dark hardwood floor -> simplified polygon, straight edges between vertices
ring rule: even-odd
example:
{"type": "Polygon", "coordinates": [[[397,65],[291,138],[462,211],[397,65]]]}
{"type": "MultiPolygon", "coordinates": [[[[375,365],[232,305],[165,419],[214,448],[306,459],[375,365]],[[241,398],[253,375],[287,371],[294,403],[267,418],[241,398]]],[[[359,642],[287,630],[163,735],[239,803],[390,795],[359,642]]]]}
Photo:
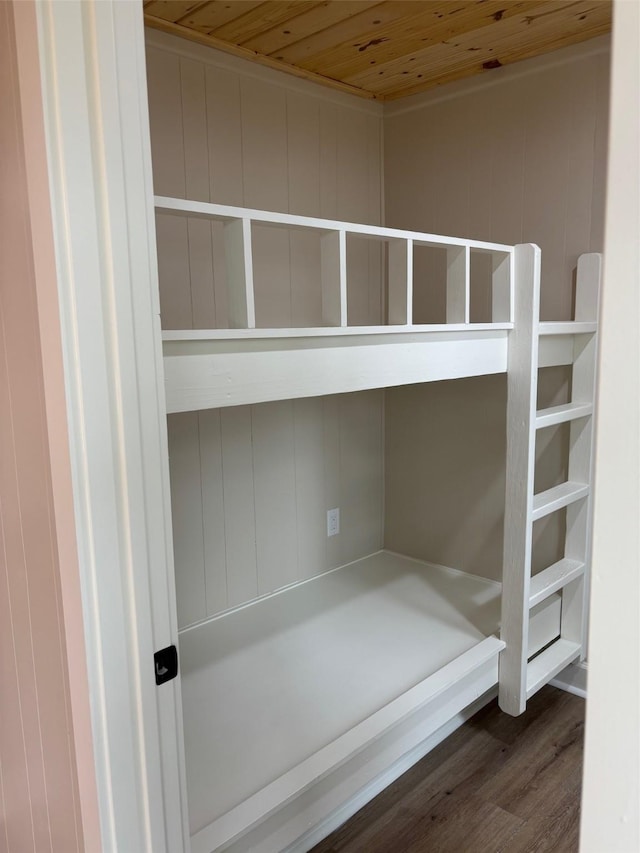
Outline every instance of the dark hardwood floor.
{"type": "Polygon", "coordinates": [[[534,853],[577,853],[584,721],[584,700],[547,686],[532,699],[525,714],[515,719],[499,711],[496,702],[490,704],[360,811],[354,817],[313,849],[312,853],[534,853]]]}

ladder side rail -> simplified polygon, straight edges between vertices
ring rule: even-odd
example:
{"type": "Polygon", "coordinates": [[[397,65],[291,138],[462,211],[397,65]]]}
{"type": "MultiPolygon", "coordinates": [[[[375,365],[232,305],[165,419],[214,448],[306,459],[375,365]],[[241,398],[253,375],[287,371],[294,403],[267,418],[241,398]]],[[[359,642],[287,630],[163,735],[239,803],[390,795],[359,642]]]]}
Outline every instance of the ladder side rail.
{"type": "MultiPolygon", "coordinates": [[[[593,502],[591,492],[588,497],[567,509],[567,528],[565,544],[565,556],[583,561],[586,568],[582,576],[571,583],[564,589],[561,623],[561,637],[581,645],[580,659],[585,658],[589,583],[589,572],[591,552],[592,510],[593,502]]],[[[576,321],[597,321],[603,256],[594,252],[579,257],[577,272],[576,303],[576,321]]],[[[576,337],[572,383],[572,401],[594,402],[596,390],[597,333],[587,337],[576,337]]],[[[570,423],[569,479],[591,484],[593,473],[594,419],[590,417],[570,423]]]]}
{"type": "Polygon", "coordinates": [[[535,445],[541,252],[533,243],[515,246],[514,329],[510,334],[508,358],[507,449],[501,635],[507,646],[501,654],[499,669],[499,702],[501,709],[512,715],[522,714],[526,705],[526,685],[528,646],[532,532],[533,488],[535,461],[535,445]]]}

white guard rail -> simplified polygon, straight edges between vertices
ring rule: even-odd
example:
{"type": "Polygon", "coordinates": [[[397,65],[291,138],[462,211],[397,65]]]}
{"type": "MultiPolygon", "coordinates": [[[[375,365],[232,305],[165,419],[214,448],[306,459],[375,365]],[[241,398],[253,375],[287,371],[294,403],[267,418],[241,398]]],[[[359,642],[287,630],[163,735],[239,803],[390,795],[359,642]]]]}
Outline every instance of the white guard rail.
{"type": "Polygon", "coordinates": [[[256,328],[251,231],[253,223],[283,227],[289,229],[311,229],[321,233],[321,268],[323,323],[335,330],[348,329],[347,306],[347,234],[388,242],[388,268],[387,325],[415,329],[425,328],[413,324],[413,247],[424,246],[446,249],[447,255],[446,307],[446,327],[470,324],[470,286],[471,252],[489,253],[492,257],[492,323],[508,324],[513,322],[514,247],[500,244],[302,216],[247,209],[232,206],[164,197],[155,197],[156,212],[224,222],[229,308],[229,326],[234,329],[252,329],[256,328]]]}

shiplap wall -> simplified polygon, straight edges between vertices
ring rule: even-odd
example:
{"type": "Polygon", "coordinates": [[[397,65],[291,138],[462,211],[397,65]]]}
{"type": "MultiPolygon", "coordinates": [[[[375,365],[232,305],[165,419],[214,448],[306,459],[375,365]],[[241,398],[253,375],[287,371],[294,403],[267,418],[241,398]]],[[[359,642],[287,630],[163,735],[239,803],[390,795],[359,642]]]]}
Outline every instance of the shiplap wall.
{"type": "Polygon", "coordinates": [[[73,517],[55,266],[40,83],[36,13],[32,4],[2,3],[0,7],[0,177],[3,198],[0,207],[0,852],[5,853],[74,853],[99,848],[99,830],[93,776],[83,791],[79,767],[94,773],[91,733],[87,726],[89,697],[84,672],[86,667],[73,517]]]}
{"type": "MultiPolygon", "coordinates": [[[[574,270],[579,253],[602,250],[608,106],[608,41],[600,39],[487,75],[486,81],[464,81],[446,86],[429,95],[391,105],[384,115],[386,225],[509,243],[536,242],[542,249],[541,319],[571,318],[574,270]]],[[[393,390],[386,395],[386,547],[498,579],[501,571],[504,494],[506,377],[485,377],[480,379],[393,390]]],[[[538,441],[537,489],[547,488],[564,479],[567,435],[561,430],[544,430],[538,441]]],[[[561,545],[563,517],[561,513],[535,525],[534,571],[555,560],[561,545]]],[[[540,396],[548,406],[565,401],[568,391],[567,370],[541,371],[540,396]]],[[[443,290],[416,264],[416,286],[422,310],[439,314],[443,290]]]]}
{"type": "MultiPolygon", "coordinates": [[[[169,416],[169,443],[179,625],[185,625],[377,550],[383,542],[383,392],[376,391],[169,416]],[[329,539],[326,535],[326,510],[341,507],[341,533],[329,539]]],[[[154,186],[158,194],[378,224],[381,216],[381,117],[370,105],[346,97],[332,98],[318,88],[272,74],[257,75],[255,67],[224,58],[209,49],[151,32],[147,51],[154,186]]],[[[218,225],[159,215],[157,222],[162,321],[164,329],[227,327],[224,252],[218,225]]],[[[259,228],[253,238],[258,326],[321,326],[320,259],[317,235],[259,228]]],[[[382,276],[380,247],[362,240],[349,247],[348,321],[356,325],[382,322],[382,276]]]]}

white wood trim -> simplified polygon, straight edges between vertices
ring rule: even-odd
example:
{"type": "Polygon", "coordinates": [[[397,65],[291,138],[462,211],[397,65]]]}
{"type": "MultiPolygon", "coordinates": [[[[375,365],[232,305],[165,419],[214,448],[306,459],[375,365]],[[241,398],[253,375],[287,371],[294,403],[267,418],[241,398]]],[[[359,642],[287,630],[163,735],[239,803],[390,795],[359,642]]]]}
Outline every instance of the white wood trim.
{"type": "Polygon", "coordinates": [[[593,414],[593,403],[571,403],[536,411],[536,428],[541,429],[589,416],[593,414]]]}
{"type": "Polygon", "coordinates": [[[164,355],[167,412],[195,411],[210,408],[342,393],[407,384],[505,372],[507,362],[507,331],[493,333],[472,332],[433,336],[424,340],[361,344],[352,338],[349,346],[296,347],[288,349],[224,352],[195,355],[164,355]]]}
{"type": "Polygon", "coordinates": [[[156,196],[155,205],[157,212],[175,215],[216,220],[229,220],[247,218],[252,221],[290,228],[308,228],[333,232],[337,231],[378,238],[414,240],[415,244],[441,247],[458,246],[467,246],[477,251],[513,253],[514,247],[508,245],[398,229],[298,215],[238,207],[200,201],[156,196]]]}
{"type": "MultiPolygon", "coordinates": [[[[591,491],[583,503],[573,505],[567,509],[565,551],[567,557],[584,561],[588,571],[584,575],[566,587],[563,594],[562,637],[581,644],[581,660],[585,657],[586,649],[589,585],[591,559],[592,515],[593,498],[591,491]]],[[[600,289],[602,270],[602,255],[595,253],[581,255],[578,260],[577,271],[575,317],[578,322],[598,321],[600,289]]],[[[576,403],[586,402],[593,404],[596,393],[598,332],[593,335],[576,337],[574,341],[574,362],[572,374],[572,400],[576,403]]],[[[569,479],[591,483],[593,478],[594,427],[592,418],[570,421],[569,479]]]]}
{"type": "Polygon", "coordinates": [[[408,331],[406,325],[337,327],[316,327],[288,329],[284,328],[266,329],[200,329],[166,330],[161,333],[164,342],[211,342],[214,346],[216,341],[271,339],[356,336],[360,337],[384,335],[402,334],[405,340],[411,340],[406,334],[436,333],[445,335],[451,332],[499,332],[513,329],[513,323],[490,323],[452,324],[434,324],[412,325],[408,331]]]}
{"type": "Polygon", "coordinates": [[[242,58],[225,53],[212,47],[205,46],[171,34],[165,33],[147,26],[144,31],[146,44],[172,54],[189,59],[194,59],[207,65],[271,84],[287,90],[300,93],[312,97],[316,100],[330,103],[381,118],[383,114],[383,103],[372,100],[368,100],[354,94],[324,88],[313,82],[298,78],[279,70],[257,65],[242,58]]]}
{"type": "Polygon", "coordinates": [[[597,323],[592,320],[588,321],[553,321],[541,322],[539,325],[539,333],[541,336],[554,335],[568,335],[591,334],[595,333],[597,329],[597,323]]]}
{"type": "Polygon", "coordinates": [[[579,483],[568,481],[534,496],[532,512],[532,520],[535,521],[549,514],[567,506],[586,497],[589,493],[589,485],[586,483],[579,483]]]}
{"type": "Polygon", "coordinates": [[[529,607],[532,608],[551,595],[566,586],[571,582],[584,574],[586,565],[581,561],[564,558],[531,577],[529,607]]]}
{"type": "Polygon", "coordinates": [[[312,839],[327,834],[325,819],[331,821],[334,814],[338,822],[344,804],[370,790],[370,785],[387,778],[388,768],[408,768],[437,744],[431,740],[431,735],[445,737],[448,727],[458,721],[462,723],[494,697],[497,671],[494,661],[476,673],[466,692],[473,704],[459,695],[441,704],[436,718],[430,705],[422,709],[394,728],[387,734],[329,775],[307,792],[229,847],[230,853],[272,853],[276,851],[300,851],[312,849],[312,839]],[[306,835],[312,826],[311,835],[306,835]]]}
{"type": "Polygon", "coordinates": [[[188,849],[181,736],[181,700],[178,680],[156,689],[152,652],[177,638],[172,572],[172,554],[162,373],[141,5],[132,3],[61,3],[45,0],[37,5],[44,105],[60,304],[71,457],[97,781],[103,850],[174,851],[188,849]]]}
{"type": "Polygon", "coordinates": [[[529,698],[580,655],[581,644],[563,639],[558,639],[529,663],[527,667],[526,697],[529,698]]]}
{"type": "Polygon", "coordinates": [[[398,724],[410,714],[431,702],[447,691],[463,692],[465,681],[475,671],[496,658],[505,645],[495,637],[489,637],[442,668],[353,728],[336,740],[194,835],[191,840],[192,853],[206,853],[228,844],[257,822],[265,819],[276,809],[284,805],[381,736],[391,727],[398,724]]]}

